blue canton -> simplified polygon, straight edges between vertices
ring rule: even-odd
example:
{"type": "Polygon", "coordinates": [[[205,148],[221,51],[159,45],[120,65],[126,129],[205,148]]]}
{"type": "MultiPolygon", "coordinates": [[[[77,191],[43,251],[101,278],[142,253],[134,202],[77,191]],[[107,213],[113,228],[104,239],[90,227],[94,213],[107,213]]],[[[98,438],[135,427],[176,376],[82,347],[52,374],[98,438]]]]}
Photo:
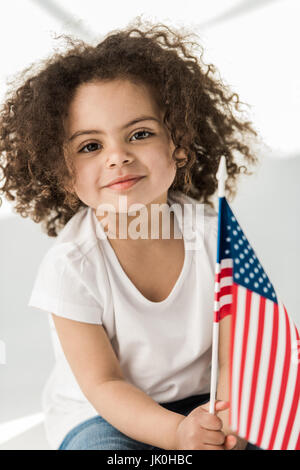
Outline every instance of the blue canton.
{"type": "Polygon", "coordinates": [[[224,197],[219,200],[219,214],[221,214],[221,220],[219,220],[219,225],[221,222],[221,239],[218,245],[219,247],[218,259],[233,258],[233,281],[238,284],[267,298],[277,303],[277,299],[275,291],[268,277],[264,271],[254,251],[250,245],[227,202],[224,197]]]}

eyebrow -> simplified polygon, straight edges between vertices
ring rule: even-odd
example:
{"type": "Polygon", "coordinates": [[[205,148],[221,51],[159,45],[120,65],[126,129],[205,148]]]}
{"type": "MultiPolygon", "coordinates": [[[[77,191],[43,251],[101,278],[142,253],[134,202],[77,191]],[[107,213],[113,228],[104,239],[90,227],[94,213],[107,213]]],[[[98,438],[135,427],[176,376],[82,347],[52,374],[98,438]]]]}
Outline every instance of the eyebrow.
{"type": "MultiPolygon", "coordinates": [[[[159,123],[160,123],[159,119],[156,118],[151,116],[141,116],[129,122],[119,129],[125,129],[139,122],[149,120],[155,121],[159,123]]],[[[76,138],[76,137],[87,134],[93,134],[97,133],[99,134],[103,134],[104,132],[98,129],[99,130],[80,130],[74,133],[68,140],[69,142],[76,138]]]]}

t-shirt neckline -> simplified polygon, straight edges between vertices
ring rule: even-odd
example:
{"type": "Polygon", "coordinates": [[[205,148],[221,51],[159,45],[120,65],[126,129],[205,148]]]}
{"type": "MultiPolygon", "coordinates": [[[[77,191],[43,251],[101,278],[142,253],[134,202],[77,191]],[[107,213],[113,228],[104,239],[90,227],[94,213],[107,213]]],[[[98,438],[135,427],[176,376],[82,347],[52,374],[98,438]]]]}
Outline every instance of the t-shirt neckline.
{"type": "Polygon", "coordinates": [[[172,301],[176,295],[180,288],[184,280],[192,258],[191,251],[187,249],[187,242],[183,232],[180,228],[176,212],[175,210],[174,213],[175,215],[174,220],[177,225],[177,229],[181,232],[182,237],[184,241],[184,262],[180,273],[171,291],[167,297],[163,300],[158,302],[152,301],[147,298],[142,294],[131,280],[127,275],[120,263],[118,258],[106,235],[100,222],[99,222],[93,209],[90,208],[93,214],[93,217],[98,231],[98,228],[101,232],[101,240],[103,240],[105,251],[110,260],[113,265],[118,267],[118,271],[124,283],[130,290],[134,296],[138,298],[141,302],[150,306],[164,306],[172,301]]]}

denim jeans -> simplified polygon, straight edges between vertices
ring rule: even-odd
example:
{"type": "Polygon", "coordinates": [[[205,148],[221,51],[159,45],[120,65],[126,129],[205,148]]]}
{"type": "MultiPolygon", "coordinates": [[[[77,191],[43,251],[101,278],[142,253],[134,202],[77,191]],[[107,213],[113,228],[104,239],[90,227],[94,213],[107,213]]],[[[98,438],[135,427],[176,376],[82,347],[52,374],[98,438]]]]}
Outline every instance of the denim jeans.
{"type": "MultiPolygon", "coordinates": [[[[127,436],[114,427],[99,415],[98,415],[81,423],[72,429],[65,437],[57,450],[163,450],[161,449],[135,440],[127,436]]],[[[209,394],[202,394],[193,396],[177,401],[166,403],[160,403],[160,405],[167,409],[187,416],[193,409],[209,401],[209,394]]],[[[245,450],[261,450],[261,449],[248,443],[245,450]]]]}

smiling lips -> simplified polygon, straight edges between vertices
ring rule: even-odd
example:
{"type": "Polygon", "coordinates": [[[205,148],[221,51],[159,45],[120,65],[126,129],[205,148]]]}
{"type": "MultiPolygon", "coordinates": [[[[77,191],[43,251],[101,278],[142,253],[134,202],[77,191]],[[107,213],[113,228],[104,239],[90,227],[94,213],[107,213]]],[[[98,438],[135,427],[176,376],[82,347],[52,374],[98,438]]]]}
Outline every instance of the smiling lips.
{"type": "Polygon", "coordinates": [[[107,186],[106,187],[110,189],[118,190],[127,189],[133,186],[134,185],[143,178],[144,178],[144,176],[140,176],[140,177],[133,178],[125,180],[111,184],[107,186]]]}

